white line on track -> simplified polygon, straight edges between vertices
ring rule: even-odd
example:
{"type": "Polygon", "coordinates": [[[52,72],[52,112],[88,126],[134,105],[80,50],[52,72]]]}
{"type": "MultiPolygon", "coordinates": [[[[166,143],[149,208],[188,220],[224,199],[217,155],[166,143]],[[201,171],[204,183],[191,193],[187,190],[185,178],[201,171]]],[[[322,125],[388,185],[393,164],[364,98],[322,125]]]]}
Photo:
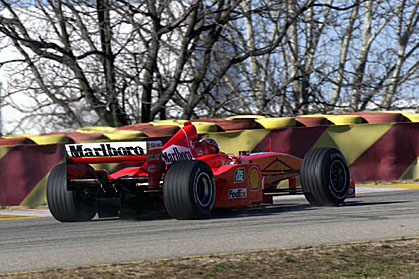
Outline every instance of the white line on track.
{"type": "Polygon", "coordinates": [[[0,215],[6,215],[21,216],[40,217],[47,217],[52,216],[49,210],[35,210],[32,209],[28,210],[0,210],[0,215]]]}

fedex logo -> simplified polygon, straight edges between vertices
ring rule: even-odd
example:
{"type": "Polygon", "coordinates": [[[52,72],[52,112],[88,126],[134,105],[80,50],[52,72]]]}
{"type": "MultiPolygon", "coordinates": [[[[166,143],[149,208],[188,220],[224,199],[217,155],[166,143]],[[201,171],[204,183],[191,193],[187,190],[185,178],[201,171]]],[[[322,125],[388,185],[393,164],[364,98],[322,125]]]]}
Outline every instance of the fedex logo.
{"type": "Polygon", "coordinates": [[[228,197],[229,199],[242,198],[246,198],[247,196],[247,188],[237,188],[235,189],[230,189],[228,193],[228,197]]]}

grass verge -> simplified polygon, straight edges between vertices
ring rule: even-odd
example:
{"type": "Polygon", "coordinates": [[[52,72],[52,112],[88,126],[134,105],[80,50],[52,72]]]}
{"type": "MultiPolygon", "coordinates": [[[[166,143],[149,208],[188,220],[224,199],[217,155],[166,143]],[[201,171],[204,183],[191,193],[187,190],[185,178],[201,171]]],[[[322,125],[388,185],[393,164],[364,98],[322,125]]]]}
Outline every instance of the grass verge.
{"type": "Polygon", "coordinates": [[[370,242],[342,244],[290,249],[282,249],[236,253],[165,260],[153,260],[134,263],[117,264],[96,266],[60,269],[16,274],[0,275],[0,278],[132,278],[271,278],[419,278],[419,238],[413,238],[370,242]]]}

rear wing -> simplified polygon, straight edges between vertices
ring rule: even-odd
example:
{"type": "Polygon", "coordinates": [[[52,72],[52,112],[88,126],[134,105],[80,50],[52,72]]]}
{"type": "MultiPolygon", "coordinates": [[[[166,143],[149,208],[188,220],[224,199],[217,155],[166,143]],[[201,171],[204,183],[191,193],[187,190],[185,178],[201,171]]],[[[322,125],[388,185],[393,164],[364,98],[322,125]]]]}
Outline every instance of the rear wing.
{"type": "Polygon", "coordinates": [[[137,141],[135,142],[115,142],[93,143],[89,143],[69,144],[65,145],[66,153],[66,162],[72,164],[88,164],[111,163],[119,163],[142,162],[148,161],[152,159],[161,159],[162,141],[137,141]]]}
{"type": "MultiPolygon", "coordinates": [[[[148,175],[140,179],[147,183],[149,188],[158,188],[164,169],[164,163],[162,159],[162,141],[137,141],[135,142],[115,142],[93,143],[87,143],[69,144],[65,145],[66,152],[67,176],[67,180],[74,182],[85,182],[87,179],[79,179],[85,176],[89,169],[88,164],[117,163],[134,163],[144,168],[148,175]]],[[[99,180],[95,178],[91,181],[97,182],[99,180]]]]}

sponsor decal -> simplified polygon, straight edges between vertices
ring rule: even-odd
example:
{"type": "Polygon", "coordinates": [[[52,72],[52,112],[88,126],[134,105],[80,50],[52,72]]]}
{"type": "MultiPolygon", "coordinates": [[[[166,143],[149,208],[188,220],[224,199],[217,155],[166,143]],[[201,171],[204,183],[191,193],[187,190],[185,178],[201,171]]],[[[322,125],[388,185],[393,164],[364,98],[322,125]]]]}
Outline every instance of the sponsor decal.
{"type": "Polygon", "coordinates": [[[260,179],[260,173],[256,167],[252,167],[249,172],[249,175],[248,182],[251,189],[252,190],[258,190],[260,179]]]}
{"type": "Polygon", "coordinates": [[[247,188],[237,188],[235,189],[229,189],[228,196],[229,199],[243,198],[247,198],[247,188]]]}
{"type": "Polygon", "coordinates": [[[147,155],[147,160],[156,160],[161,159],[161,155],[160,153],[158,154],[151,154],[147,155]]]}
{"type": "Polygon", "coordinates": [[[158,170],[157,169],[156,165],[149,165],[147,169],[148,172],[150,173],[154,173],[158,170]]]}
{"type": "Polygon", "coordinates": [[[177,161],[184,160],[191,160],[193,159],[193,155],[189,148],[184,147],[184,146],[173,145],[163,150],[162,155],[163,159],[167,165],[177,161]]]}
{"type": "Polygon", "coordinates": [[[146,154],[146,142],[116,142],[112,143],[97,143],[75,144],[70,144],[65,146],[68,157],[101,157],[124,156],[138,156],[146,154]]]}
{"type": "Polygon", "coordinates": [[[162,142],[160,141],[148,141],[147,144],[147,150],[152,150],[161,149],[162,147],[162,142]]]}
{"type": "Polygon", "coordinates": [[[245,168],[237,168],[235,171],[235,176],[234,183],[239,183],[244,181],[245,179],[245,168]]]}

